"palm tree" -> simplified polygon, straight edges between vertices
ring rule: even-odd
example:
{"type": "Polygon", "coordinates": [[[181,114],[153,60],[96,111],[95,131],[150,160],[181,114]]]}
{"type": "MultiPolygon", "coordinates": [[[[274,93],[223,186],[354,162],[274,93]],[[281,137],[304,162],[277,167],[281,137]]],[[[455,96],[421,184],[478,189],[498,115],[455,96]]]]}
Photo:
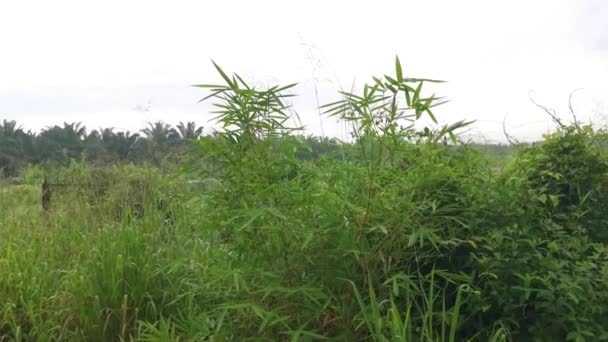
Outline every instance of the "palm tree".
{"type": "Polygon", "coordinates": [[[23,133],[21,127],[17,125],[16,121],[10,121],[4,120],[0,126],[0,171],[3,171],[5,176],[11,176],[15,174],[19,158],[22,157],[22,146],[20,137],[23,133]]]}
{"type": "Polygon", "coordinates": [[[101,135],[98,130],[93,129],[85,138],[85,155],[88,161],[98,161],[104,153],[104,151],[101,140],[101,135]]]}
{"type": "Polygon", "coordinates": [[[20,126],[17,126],[16,121],[11,121],[3,120],[2,124],[0,124],[0,153],[8,153],[9,151],[13,152],[17,152],[19,146],[19,141],[18,136],[23,132],[20,126]]]}
{"type": "Polygon", "coordinates": [[[11,121],[3,120],[0,124],[0,168],[6,176],[15,176],[18,168],[24,166],[24,164],[37,161],[37,138],[35,134],[30,131],[25,131],[18,125],[16,121],[11,121]]]}
{"type": "Polygon", "coordinates": [[[128,132],[120,132],[116,134],[114,138],[116,142],[116,148],[115,152],[119,160],[126,161],[130,155],[133,150],[138,139],[140,138],[138,134],[133,134],[127,131],[128,132]]]}
{"type": "Polygon", "coordinates": [[[78,158],[84,150],[84,145],[86,134],[86,127],[79,123],[64,123],[63,127],[57,126],[48,127],[42,131],[39,137],[39,141],[42,154],[49,159],[62,163],[64,163],[73,158],[78,158]]]}
{"type": "Polygon", "coordinates": [[[180,121],[178,125],[176,126],[179,134],[183,141],[184,140],[196,140],[202,135],[204,127],[200,126],[198,128],[195,122],[188,122],[185,124],[180,121]]]}
{"type": "Polygon", "coordinates": [[[133,134],[127,131],[115,133],[114,128],[99,128],[99,130],[94,130],[86,137],[86,154],[88,159],[92,161],[99,161],[105,163],[110,163],[120,161],[126,161],[133,150],[135,142],[139,138],[139,134],[133,134]]]}
{"type": "Polygon", "coordinates": [[[18,127],[16,121],[9,121],[5,119],[4,119],[2,123],[1,125],[0,123],[0,134],[11,135],[16,135],[18,131],[22,131],[22,130],[21,126],[18,127]]]}
{"type": "Polygon", "coordinates": [[[177,144],[179,140],[179,133],[169,124],[160,121],[153,123],[148,123],[148,127],[147,127],[141,131],[146,138],[148,145],[148,151],[153,162],[157,164],[160,163],[161,155],[167,155],[169,148],[177,144]]]}

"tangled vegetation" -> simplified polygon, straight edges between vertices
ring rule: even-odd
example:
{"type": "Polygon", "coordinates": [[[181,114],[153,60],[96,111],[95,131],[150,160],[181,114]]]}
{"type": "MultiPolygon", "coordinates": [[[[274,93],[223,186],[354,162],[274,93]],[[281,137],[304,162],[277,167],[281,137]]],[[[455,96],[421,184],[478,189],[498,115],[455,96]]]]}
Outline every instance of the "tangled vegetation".
{"type": "Polygon", "coordinates": [[[216,119],[223,129],[211,138],[197,139],[178,170],[165,174],[153,167],[126,165],[96,166],[75,162],[64,168],[31,167],[22,175],[23,185],[2,185],[0,202],[0,340],[99,340],[186,341],[208,340],[467,341],[555,340],[592,341],[608,339],[608,210],[608,164],[605,132],[576,124],[560,128],[537,145],[520,147],[499,171],[478,150],[458,141],[457,133],[467,122],[422,128],[417,124],[423,116],[435,122],[433,108],[443,100],[423,93],[423,85],[438,81],[405,77],[397,59],[393,75],[375,79],[358,94],[344,93],[343,100],[324,106],[325,112],[351,124],[355,143],[336,144],[321,154],[312,154],[310,145],[297,135],[297,125],[286,102],[291,86],[275,86],[259,90],[216,66],[224,83],[204,86],[217,109],[216,119]],[[45,172],[55,181],[69,184],[54,191],[50,211],[41,211],[39,186],[45,172]],[[444,136],[453,142],[444,146],[444,136]]]}

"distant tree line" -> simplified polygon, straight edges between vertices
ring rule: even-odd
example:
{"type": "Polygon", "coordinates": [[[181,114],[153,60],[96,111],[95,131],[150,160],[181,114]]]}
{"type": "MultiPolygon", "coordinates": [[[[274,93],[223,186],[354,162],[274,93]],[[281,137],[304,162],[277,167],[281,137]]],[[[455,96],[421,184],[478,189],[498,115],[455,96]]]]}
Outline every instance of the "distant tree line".
{"type": "MultiPolygon", "coordinates": [[[[90,130],[80,123],[65,123],[48,127],[38,133],[25,129],[15,121],[3,120],[0,124],[0,175],[7,177],[15,177],[23,167],[35,164],[48,163],[56,165],[66,165],[71,159],[84,160],[96,164],[129,163],[144,163],[159,165],[164,161],[176,158],[194,141],[201,139],[213,139],[213,135],[203,136],[203,127],[193,122],[180,123],[174,127],[167,123],[160,121],[150,123],[139,132],[117,131],[112,128],[102,128],[90,130]]],[[[305,159],[318,157],[321,155],[340,150],[341,143],[334,139],[308,136],[310,137],[299,137],[306,147],[297,151],[298,157],[305,159]]]]}
{"type": "Polygon", "coordinates": [[[189,141],[201,138],[204,127],[198,126],[194,122],[180,123],[174,127],[161,121],[150,123],[138,133],[118,131],[112,128],[104,128],[89,130],[80,123],[65,123],[61,126],[57,125],[47,127],[38,133],[23,129],[16,121],[3,120],[0,124],[0,168],[4,176],[15,176],[20,168],[28,165],[48,162],[61,165],[68,163],[71,159],[83,159],[90,162],[98,164],[123,162],[159,164],[163,159],[177,154],[187,146],[189,141]]]}

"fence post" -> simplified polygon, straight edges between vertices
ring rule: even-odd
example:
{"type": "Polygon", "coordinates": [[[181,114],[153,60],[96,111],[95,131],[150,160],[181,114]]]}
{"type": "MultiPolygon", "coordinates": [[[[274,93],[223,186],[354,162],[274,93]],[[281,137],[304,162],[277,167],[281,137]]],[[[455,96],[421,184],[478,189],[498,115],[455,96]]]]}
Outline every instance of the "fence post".
{"type": "Polygon", "coordinates": [[[48,177],[49,176],[45,175],[43,185],[42,183],[41,196],[41,203],[42,209],[46,212],[48,212],[50,208],[51,194],[50,184],[48,182],[48,177]]]}

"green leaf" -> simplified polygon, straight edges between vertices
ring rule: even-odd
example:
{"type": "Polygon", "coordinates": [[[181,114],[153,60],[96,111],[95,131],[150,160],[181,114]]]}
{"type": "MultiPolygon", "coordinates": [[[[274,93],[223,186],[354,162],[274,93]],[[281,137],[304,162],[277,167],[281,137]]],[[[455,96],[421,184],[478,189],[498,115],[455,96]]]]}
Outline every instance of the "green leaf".
{"type": "Polygon", "coordinates": [[[226,87],[222,85],[206,84],[194,84],[196,85],[191,85],[192,87],[207,88],[216,88],[217,90],[221,89],[225,89],[226,87]]]}
{"type": "Polygon", "coordinates": [[[397,80],[400,84],[403,80],[403,78],[402,67],[399,59],[397,55],[395,61],[395,67],[397,80]]]}
{"type": "Polygon", "coordinates": [[[421,91],[423,84],[423,82],[420,82],[416,88],[414,93],[413,96],[412,100],[413,104],[414,104],[418,103],[420,96],[421,91]]]}
{"type": "Polygon", "coordinates": [[[293,83],[276,89],[275,92],[280,92],[294,87],[298,85],[298,83],[293,83]]]}
{"type": "Polygon", "coordinates": [[[387,81],[394,86],[398,87],[400,83],[401,82],[399,82],[393,78],[387,75],[384,76],[387,81]]]}
{"type": "Polygon", "coordinates": [[[235,84],[220,67],[221,66],[217,65],[212,59],[212,62],[216,69],[229,86],[234,89],[236,86],[235,84]]]}
{"type": "Polygon", "coordinates": [[[451,131],[449,132],[448,133],[448,134],[452,143],[455,144],[457,144],[457,138],[455,134],[451,131]]]}
{"type": "Polygon", "coordinates": [[[300,248],[302,250],[306,249],[306,248],[312,240],[314,236],[315,235],[311,232],[309,232],[306,236],[306,237],[303,242],[300,248]]]}
{"type": "Polygon", "coordinates": [[[262,216],[265,212],[265,209],[263,208],[259,208],[252,210],[249,216],[251,217],[237,230],[242,230],[246,228],[257,219],[262,216]]]}
{"type": "Polygon", "coordinates": [[[380,89],[384,89],[384,84],[381,79],[380,79],[377,77],[374,76],[372,77],[376,84],[380,89]]]}
{"type": "Polygon", "coordinates": [[[265,210],[273,216],[282,220],[287,220],[287,217],[282,214],[278,209],[273,207],[265,208],[267,209],[265,210]]]}
{"type": "Polygon", "coordinates": [[[559,204],[559,197],[556,195],[549,195],[549,199],[550,199],[554,208],[556,208],[559,204]]]}
{"type": "Polygon", "coordinates": [[[221,90],[214,92],[198,101],[200,103],[212,97],[214,97],[218,95],[219,94],[223,93],[226,90],[221,90]]]}
{"type": "Polygon", "coordinates": [[[435,116],[430,109],[427,108],[426,111],[429,116],[434,123],[437,124],[437,120],[435,116]]]}
{"type": "Polygon", "coordinates": [[[237,74],[233,75],[236,77],[247,90],[251,90],[251,89],[243,79],[237,74]]]}
{"type": "Polygon", "coordinates": [[[445,81],[441,80],[430,79],[422,78],[407,78],[403,81],[411,83],[423,82],[422,81],[433,83],[445,83],[445,81]]]}

